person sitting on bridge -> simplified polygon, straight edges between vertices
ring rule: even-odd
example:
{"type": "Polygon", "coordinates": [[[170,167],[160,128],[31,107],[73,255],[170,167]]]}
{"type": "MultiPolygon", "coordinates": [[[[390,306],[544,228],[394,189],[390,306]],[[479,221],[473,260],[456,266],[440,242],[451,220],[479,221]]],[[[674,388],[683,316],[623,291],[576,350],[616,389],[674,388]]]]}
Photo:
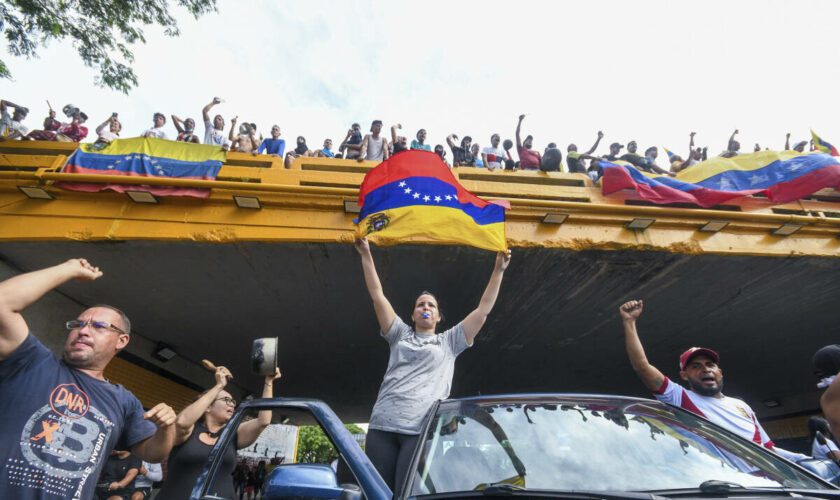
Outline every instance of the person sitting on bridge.
{"type": "Polygon", "coordinates": [[[390,130],[391,135],[392,139],[391,144],[391,153],[392,155],[399,152],[409,150],[408,142],[406,137],[397,135],[397,130],[403,128],[399,123],[392,126],[390,130]]]}
{"type": "Polygon", "coordinates": [[[415,150],[415,149],[428,151],[432,151],[431,145],[425,144],[427,134],[426,130],[421,128],[417,131],[416,135],[416,139],[412,140],[410,145],[410,149],[415,150]]]}
{"type": "Polygon", "coordinates": [[[717,352],[704,347],[691,347],[681,354],[679,359],[680,377],[689,385],[688,390],[673,382],[648,361],[637,331],[636,322],[643,310],[643,300],[632,300],[621,305],[619,309],[624,329],[626,350],[632,367],[647,388],[654,393],[655,399],[699,415],[736,434],[774,451],[786,459],[794,461],[810,458],[804,455],[777,448],[759,423],[754,411],[743,400],[722,395],[723,372],[719,365],[720,358],[717,352]]]}
{"type": "Polygon", "coordinates": [[[505,156],[504,151],[499,147],[501,142],[500,135],[497,133],[492,134],[490,139],[491,145],[482,149],[480,155],[485,168],[491,171],[503,168],[503,164],[505,156]]]}
{"type": "Polygon", "coordinates": [[[517,152],[520,160],[519,163],[519,168],[525,170],[536,170],[540,168],[541,162],[541,156],[539,152],[532,149],[533,143],[533,137],[529,134],[523,142],[520,136],[521,126],[526,114],[521,114],[519,118],[515,132],[517,152]]]}
{"type": "Polygon", "coordinates": [[[808,141],[800,141],[792,148],[790,146],[790,138],[791,134],[789,131],[786,135],[785,147],[783,148],[786,150],[790,150],[792,149],[796,151],[802,153],[804,152],[807,145],[808,145],[808,141]]]}
{"type": "Polygon", "coordinates": [[[413,328],[401,320],[384,294],[375,266],[367,239],[358,239],[355,247],[360,254],[366,288],[372,300],[381,335],[390,345],[389,363],[370,418],[366,444],[366,453],[392,491],[403,483],[425,415],[434,402],[449,397],[456,356],[471,346],[495,304],[504,273],[510,262],[510,251],[497,254],[493,272],[477,307],[455,326],[437,335],[436,329],[443,318],[437,299],[429,292],[422,292],[415,301],[412,316],[413,328]]]}
{"type": "Polygon", "coordinates": [[[234,134],[238,120],[238,116],[236,116],[232,119],[228,139],[231,144],[231,150],[246,153],[250,153],[258,149],[259,142],[255,135],[255,131],[248,122],[241,124],[238,131],[238,135],[234,134]]]}
{"type": "MultiPolygon", "coordinates": [[[[185,408],[177,415],[175,445],[172,449],[167,462],[167,477],[157,497],[161,500],[179,500],[189,498],[192,490],[219,436],[234,413],[236,402],[231,394],[223,389],[233,377],[230,371],[224,366],[217,366],[215,370],[215,386],[204,392],[191,404],[185,408]]],[[[235,432],[234,445],[225,449],[212,494],[222,498],[234,499],[233,473],[236,465],[237,451],[255,443],[261,434],[271,423],[272,414],[270,410],[259,411],[257,418],[241,422],[235,432]]],[[[273,398],[273,382],[282,376],[276,367],[274,374],[265,377],[261,398],[273,398]]]]}
{"type": "Polygon", "coordinates": [[[718,156],[725,158],[733,158],[739,154],[740,147],[740,143],[736,140],[735,141],[735,137],[739,132],[738,128],[733,131],[728,142],[727,149],[718,156]]]}
{"type": "Polygon", "coordinates": [[[323,147],[320,149],[315,151],[314,156],[324,158],[335,158],[335,155],[331,149],[333,144],[331,139],[328,138],[323,141],[323,147]]]}
{"type": "Polygon", "coordinates": [[[442,161],[448,166],[451,168],[451,166],[446,158],[446,153],[445,149],[443,145],[437,144],[434,148],[434,153],[439,156],[442,161]]]}
{"type": "Polygon", "coordinates": [[[45,128],[42,130],[32,130],[26,137],[27,139],[49,141],[72,142],[80,142],[86,138],[88,134],[88,129],[84,124],[89,117],[77,108],[70,110],[71,123],[61,123],[54,119],[55,111],[50,109],[50,114],[45,121],[45,128]]]}
{"type": "Polygon", "coordinates": [[[112,113],[112,115],[95,129],[98,137],[94,144],[90,146],[90,150],[98,151],[103,149],[109,145],[113,141],[119,138],[119,134],[121,130],[121,124],[117,117],[117,113],[112,113]]]}
{"type": "Polygon", "coordinates": [[[459,145],[455,144],[459,137],[454,133],[447,136],[446,140],[453,154],[453,166],[467,166],[471,167],[475,166],[475,159],[471,151],[472,138],[469,136],[464,136],[459,145]]]}
{"type": "Polygon", "coordinates": [[[198,136],[194,133],[195,129],[195,121],[191,118],[189,118],[182,120],[177,116],[173,114],[171,117],[174,125],[178,133],[176,140],[178,142],[185,142],[197,144],[201,142],[198,136]]]}
{"type": "Polygon", "coordinates": [[[205,127],[204,144],[215,145],[220,147],[225,150],[229,150],[230,146],[230,142],[227,136],[224,132],[225,122],[224,118],[219,114],[215,115],[211,124],[209,114],[210,110],[216,105],[222,102],[220,98],[216,97],[202,109],[202,115],[205,127]]]}
{"type": "Polygon", "coordinates": [[[167,136],[163,128],[166,122],[165,116],[161,112],[156,112],[153,116],[153,127],[145,131],[141,136],[142,137],[146,138],[167,139],[167,136]]]}
{"type": "Polygon", "coordinates": [[[293,163],[295,159],[302,157],[307,157],[312,156],[312,152],[308,148],[305,137],[299,135],[296,140],[297,145],[296,145],[295,149],[291,151],[286,154],[285,164],[285,168],[289,169],[293,163]]]}
{"type": "Polygon", "coordinates": [[[339,152],[344,154],[345,159],[358,159],[360,155],[362,139],[362,135],[360,129],[360,125],[357,123],[353,123],[348,131],[344,140],[340,145],[339,152]]]}
{"type": "Polygon", "coordinates": [[[601,157],[610,162],[614,162],[620,159],[618,155],[625,146],[617,142],[613,142],[609,147],[609,153],[601,157]]]}
{"type": "Polygon", "coordinates": [[[371,125],[370,134],[365,135],[362,141],[360,151],[360,156],[356,159],[360,162],[363,161],[376,161],[380,162],[386,160],[389,156],[388,142],[386,138],[381,136],[381,132],[383,124],[381,120],[374,120],[371,125]]]}
{"type": "Polygon", "coordinates": [[[18,105],[7,100],[0,100],[0,141],[11,140],[19,140],[24,138],[29,132],[28,128],[21,123],[28,114],[28,108],[18,105]],[[8,109],[10,107],[14,108],[14,113],[10,115],[8,109]]]}
{"type": "Polygon", "coordinates": [[[671,177],[675,177],[675,174],[671,172],[660,167],[656,164],[656,160],[658,156],[658,148],[655,146],[651,146],[645,150],[645,156],[644,158],[646,166],[644,169],[645,170],[652,173],[657,173],[663,175],[667,175],[671,177]]]}
{"type": "Polygon", "coordinates": [[[485,166],[482,157],[480,153],[480,145],[477,143],[472,143],[470,150],[471,154],[473,157],[475,162],[475,166],[479,168],[484,168],[485,166]]]}
{"type": "MultiPolygon", "coordinates": [[[[0,283],[0,432],[0,463],[16,465],[0,467],[0,499],[38,498],[91,498],[106,457],[115,448],[127,449],[143,460],[159,463],[170,452],[175,436],[175,412],[163,402],[144,413],[142,404],[130,391],[105,379],[104,370],[114,356],[126,347],[130,339],[130,321],[122,311],[106,304],[89,307],[71,321],[66,322],[67,333],[62,358],[58,358],[37,339],[21,312],[52,290],[72,280],[94,281],[104,274],[84,259],[71,259],[62,264],[12,277],[0,283]],[[38,476],[38,481],[27,480],[38,476]]],[[[39,324],[47,324],[54,317],[47,315],[39,324]]]]}
{"type": "Polygon", "coordinates": [[[592,147],[584,153],[579,153],[576,144],[572,143],[567,146],[567,164],[569,173],[586,173],[587,169],[581,160],[591,160],[597,158],[591,155],[597,148],[604,135],[602,131],[598,131],[596,140],[592,147]]]}
{"type": "Polygon", "coordinates": [[[281,132],[279,125],[273,125],[270,132],[272,138],[263,140],[256,152],[251,153],[254,155],[265,153],[271,155],[269,156],[283,157],[285,150],[285,139],[280,138],[281,132]]]}

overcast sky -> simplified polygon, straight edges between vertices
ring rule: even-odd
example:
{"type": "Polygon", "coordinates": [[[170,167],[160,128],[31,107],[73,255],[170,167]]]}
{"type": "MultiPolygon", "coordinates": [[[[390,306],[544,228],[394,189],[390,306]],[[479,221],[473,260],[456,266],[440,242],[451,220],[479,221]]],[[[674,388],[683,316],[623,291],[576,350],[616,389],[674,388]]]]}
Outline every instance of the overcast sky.
{"type": "MultiPolygon", "coordinates": [[[[89,113],[91,130],[114,111],[119,112],[126,138],[149,128],[154,111],[201,119],[201,108],[216,95],[227,100],[217,109],[229,121],[232,116],[255,122],[265,135],[272,124],[279,124],[288,142],[302,134],[313,148],[329,137],[338,142],[354,120],[366,130],[377,117],[387,124],[402,123],[409,139],[421,126],[429,131],[429,144],[443,143],[448,132],[471,136],[483,146],[493,131],[512,139],[518,114],[527,112],[523,133],[533,134],[539,150],[553,140],[564,150],[570,141],[588,149],[600,128],[607,135],[598,151],[604,153],[609,142],[636,139],[642,148],[654,144],[685,154],[689,131],[696,130],[698,143],[720,153],[734,127],[740,128],[742,148],[751,150],[754,143],[780,149],[789,130],[794,141],[807,138],[810,126],[837,146],[840,141],[837,91],[840,87],[840,46],[836,37],[840,6],[838,1],[556,1],[552,2],[442,1],[410,2],[343,1],[219,1],[218,12],[196,20],[178,11],[182,36],[168,39],[155,29],[147,29],[148,44],[134,47],[139,86],[127,96],[94,86],[94,70],[84,67],[69,43],[53,44],[32,61],[5,56],[15,81],[0,81],[0,97],[31,107],[26,126],[40,128],[48,98],[55,108],[71,102],[89,113]]],[[[170,120],[166,130],[175,136],[170,120]]]]}

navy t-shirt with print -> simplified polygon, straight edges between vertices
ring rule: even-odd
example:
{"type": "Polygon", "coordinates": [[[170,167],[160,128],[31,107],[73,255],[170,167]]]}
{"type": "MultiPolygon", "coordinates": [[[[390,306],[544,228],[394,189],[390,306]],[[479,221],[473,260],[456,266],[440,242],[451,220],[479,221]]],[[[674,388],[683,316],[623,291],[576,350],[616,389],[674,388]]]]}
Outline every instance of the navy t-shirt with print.
{"type": "Polygon", "coordinates": [[[155,425],[143,419],[143,408],[135,396],[121,386],[93,378],[67,365],[44,346],[35,336],[30,334],[20,347],[0,363],[0,499],[88,499],[92,497],[101,469],[112,449],[127,449],[153,435],[156,430],[155,425]]]}

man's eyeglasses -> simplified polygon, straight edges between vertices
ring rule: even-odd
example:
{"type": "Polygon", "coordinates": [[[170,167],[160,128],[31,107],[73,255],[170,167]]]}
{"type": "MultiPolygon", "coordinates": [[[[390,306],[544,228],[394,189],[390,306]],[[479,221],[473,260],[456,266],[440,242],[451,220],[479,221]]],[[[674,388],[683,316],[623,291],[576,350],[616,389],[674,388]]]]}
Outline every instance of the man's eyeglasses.
{"type": "Polygon", "coordinates": [[[235,407],[237,403],[236,400],[230,397],[221,397],[223,398],[218,398],[213,402],[218,401],[222,401],[227,404],[231,406],[235,407]]]}
{"type": "Polygon", "coordinates": [[[99,332],[106,330],[111,330],[123,334],[127,334],[124,330],[108,322],[102,321],[89,320],[85,321],[81,320],[72,320],[66,322],[66,328],[69,330],[84,328],[86,325],[90,325],[93,329],[99,332]]]}

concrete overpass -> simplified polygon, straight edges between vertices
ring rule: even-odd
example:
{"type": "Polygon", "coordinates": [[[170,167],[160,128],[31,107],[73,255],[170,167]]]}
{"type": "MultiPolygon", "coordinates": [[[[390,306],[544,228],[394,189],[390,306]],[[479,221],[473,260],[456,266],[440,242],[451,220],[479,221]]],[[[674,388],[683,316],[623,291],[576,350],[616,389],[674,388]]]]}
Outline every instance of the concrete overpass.
{"type": "MultiPolygon", "coordinates": [[[[120,193],[78,193],[61,190],[52,183],[65,179],[58,171],[69,151],[66,145],[39,143],[0,145],[0,276],[33,269],[81,255],[105,269],[105,278],[90,284],[69,284],[27,313],[34,330],[56,347],[61,344],[61,324],[84,306],[106,301],[128,310],[137,332],[113,379],[144,393],[147,400],[170,396],[179,402],[211,380],[196,364],[203,357],[231,366],[243,391],[259,388],[259,381],[246,372],[251,338],[279,335],[284,378],[278,387],[283,394],[323,398],[349,421],[366,421],[387,361],[387,346],[380,338],[352,242],[355,190],[370,165],[340,160],[306,159],[287,171],[273,158],[231,154],[207,200],[165,198],[152,205],[136,204],[120,193]],[[157,341],[171,345],[179,356],[165,364],[150,356],[157,341]],[[259,197],[261,210],[237,208],[233,196],[259,197]],[[19,187],[43,187],[53,200],[29,199],[19,187]]],[[[651,361],[675,379],[679,352],[692,345],[707,345],[721,350],[727,393],[745,398],[765,419],[814,413],[819,405],[809,358],[816,348],[837,340],[840,294],[840,193],[828,190],[796,203],[773,207],[758,197],[714,209],[646,206],[630,193],[607,198],[581,174],[494,173],[462,168],[455,172],[465,186],[480,195],[512,200],[507,233],[515,254],[496,307],[474,348],[462,355],[457,364],[453,395],[515,391],[589,391],[645,395],[626,359],[617,308],[622,301],[640,296],[647,304],[639,327],[651,361]],[[655,219],[643,232],[625,227],[633,219],[655,219]],[[717,232],[702,231],[712,220],[728,223],[717,232]],[[568,216],[562,224],[546,223],[545,215],[568,216]],[[788,237],[772,233],[782,227],[798,229],[788,237]]],[[[467,248],[417,243],[373,250],[386,292],[400,315],[407,318],[415,295],[425,288],[436,292],[451,325],[475,306],[492,268],[492,254],[467,248]]],[[[800,418],[773,421],[767,426],[777,439],[802,433],[800,418]]]]}

